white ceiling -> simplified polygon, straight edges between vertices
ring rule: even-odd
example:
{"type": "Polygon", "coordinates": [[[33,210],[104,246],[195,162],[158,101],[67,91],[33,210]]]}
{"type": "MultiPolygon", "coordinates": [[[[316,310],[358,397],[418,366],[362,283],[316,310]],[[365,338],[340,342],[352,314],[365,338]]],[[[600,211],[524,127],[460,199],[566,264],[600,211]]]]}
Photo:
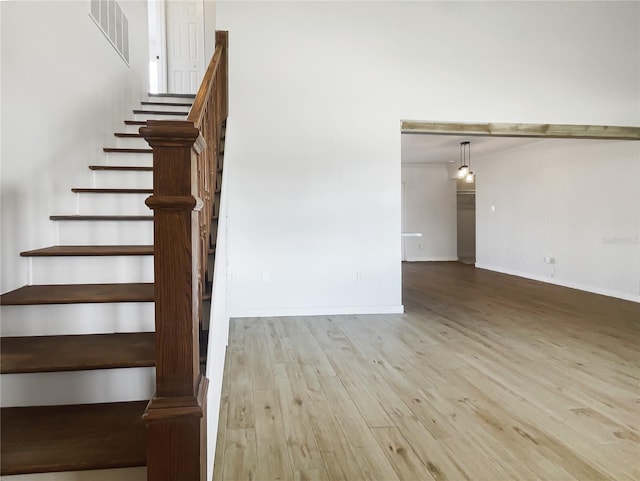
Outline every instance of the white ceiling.
{"type": "Polygon", "coordinates": [[[548,143],[550,139],[542,138],[489,137],[475,136],[443,135],[408,133],[402,133],[401,138],[401,164],[444,164],[452,162],[459,163],[460,155],[460,142],[471,141],[471,153],[472,159],[479,156],[541,143],[548,143]]]}

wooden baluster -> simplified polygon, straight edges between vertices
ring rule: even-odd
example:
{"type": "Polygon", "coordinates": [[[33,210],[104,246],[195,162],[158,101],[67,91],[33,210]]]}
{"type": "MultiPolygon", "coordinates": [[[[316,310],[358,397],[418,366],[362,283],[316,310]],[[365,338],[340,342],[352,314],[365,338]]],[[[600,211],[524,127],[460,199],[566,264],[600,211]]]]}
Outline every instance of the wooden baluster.
{"type": "MultiPolygon", "coordinates": [[[[205,261],[207,254],[203,251],[202,240],[203,235],[206,230],[207,218],[207,211],[208,195],[206,183],[207,170],[206,163],[206,148],[200,154],[198,158],[198,174],[197,183],[201,198],[203,202],[203,208],[199,213],[198,246],[199,254],[202,261],[199,266],[199,276],[201,299],[205,293],[206,283],[204,266],[206,265],[205,261]]],[[[206,121],[206,110],[203,122],[204,124],[206,121]]],[[[202,128],[199,129],[203,132],[202,128]]]]}
{"type": "Polygon", "coordinates": [[[206,467],[206,400],[207,380],[200,374],[199,357],[198,326],[200,298],[198,229],[198,213],[203,205],[195,194],[196,156],[206,145],[192,122],[149,121],[139,130],[153,149],[154,181],[154,194],[145,201],[154,212],[155,321],[156,325],[156,391],[144,415],[147,428],[147,476],[150,481],[204,481],[206,467]]]}

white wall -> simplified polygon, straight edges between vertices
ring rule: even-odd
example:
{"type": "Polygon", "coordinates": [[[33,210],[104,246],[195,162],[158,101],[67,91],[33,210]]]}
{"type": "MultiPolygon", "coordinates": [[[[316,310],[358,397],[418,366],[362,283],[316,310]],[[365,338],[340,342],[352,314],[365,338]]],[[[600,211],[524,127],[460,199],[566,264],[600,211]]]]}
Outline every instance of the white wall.
{"type": "Polygon", "coordinates": [[[405,223],[404,231],[408,232],[421,233],[423,237],[404,237],[405,261],[444,261],[457,260],[457,228],[456,205],[456,180],[452,178],[448,171],[447,165],[441,164],[433,165],[402,165],[401,173],[405,191],[404,219],[405,223]]]}
{"type": "Polygon", "coordinates": [[[640,301],[640,142],[550,140],[535,146],[476,159],[477,183],[477,266],[632,300],[640,301]],[[555,257],[555,265],[544,263],[544,257],[555,257]]]}
{"type": "Polygon", "coordinates": [[[123,130],[122,122],[146,91],[148,73],[147,60],[148,51],[146,1],[120,1],[120,5],[129,22],[130,66],[127,66],[90,17],[88,1],[38,1],[34,2],[0,2],[2,12],[1,37],[1,138],[1,265],[0,291],[5,292],[27,283],[27,261],[19,257],[19,251],[52,245],[55,239],[54,224],[47,217],[55,213],[71,213],[75,202],[70,187],[89,187],[89,163],[103,163],[101,147],[115,144],[113,132],[123,130]]]}
{"type": "Polygon", "coordinates": [[[230,302],[232,315],[256,315],[335,312],[371,312],[397,309],[401,303],[400,252],[400,119],[626,125],[640,125],[639,27],[640,3],[631,2],[218,2],[216,15],[217,27],[230,31],[230,113],[236,127],[237,175],[229,185],[230,268],[233,281],[230,302]]]}
{"type": "Polygon", "coordinates": [[[203,0],[204,7],[203,11],[204,15],[204,36],[205,46],[204,50],[205,56],[205,72],[215,50],[215,42],[216,20],[215,15],[216,9],[215,0],[203,0]]]}

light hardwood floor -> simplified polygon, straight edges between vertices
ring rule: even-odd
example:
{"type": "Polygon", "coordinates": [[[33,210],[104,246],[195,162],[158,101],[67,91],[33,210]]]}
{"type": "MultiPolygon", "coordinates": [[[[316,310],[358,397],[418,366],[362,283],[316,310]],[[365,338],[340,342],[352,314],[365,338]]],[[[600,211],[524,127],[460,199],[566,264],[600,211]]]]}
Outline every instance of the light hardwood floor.
{"type": "Polygon", "coordinates": [[[216,455],[214,481],[336,480],[419,481],[464,480],[623,481],[640,480],[640,305],[491,272],[456,263],[404,263],[403,272],[405,315],[388,315],[232,319],[216,455]]]}

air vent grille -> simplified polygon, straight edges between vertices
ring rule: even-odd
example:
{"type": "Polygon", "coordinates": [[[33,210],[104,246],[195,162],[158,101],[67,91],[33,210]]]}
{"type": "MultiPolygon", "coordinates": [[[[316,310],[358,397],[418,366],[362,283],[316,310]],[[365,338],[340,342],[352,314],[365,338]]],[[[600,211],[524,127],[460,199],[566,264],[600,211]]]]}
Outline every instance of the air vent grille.
{"type": "Polygon", "coordinates": [[[129,65],[129,45],[128,20],[124,14],[119,4],[116,0],[90,0],[90,16],[124,61],[129,65]]]}

